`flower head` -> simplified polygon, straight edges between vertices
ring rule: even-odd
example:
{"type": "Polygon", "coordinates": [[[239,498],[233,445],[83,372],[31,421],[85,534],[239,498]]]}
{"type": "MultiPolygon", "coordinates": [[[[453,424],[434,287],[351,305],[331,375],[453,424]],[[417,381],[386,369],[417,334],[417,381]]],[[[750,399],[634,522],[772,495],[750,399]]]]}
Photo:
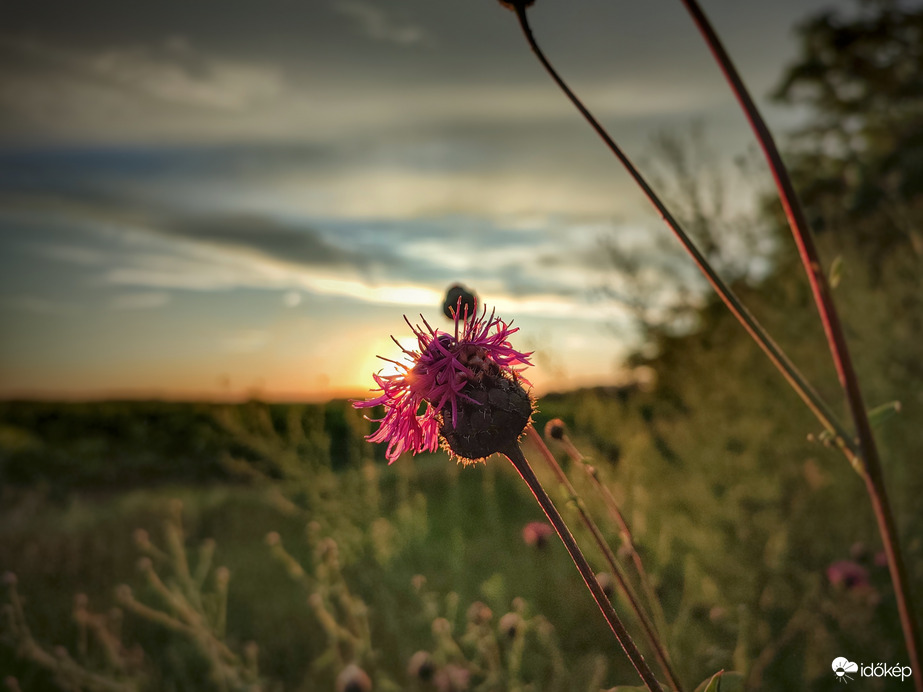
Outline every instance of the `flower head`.
{"type": "Polygon", "coordinates": [[[848,590],[864,588],[870,586],[870,582],[868,572],[862,565],[850,560],[842,560],[829,565],[826,571],[829,580],[833,586],[848,590]]]}
{"type": "MultiPolygon", "coordinates": [[[[436,451],[442,434],[454,453],[464,459],[476,459],[498,450],[482,451],[492,445],[481,438],[470,445],[468,425],[472,412],[480,407],[485,416],[491,408],[491,393],[496,401],[499,397],[516,398],[516,389],[528,403],[528,414],[514,437],[518,437],[531,415],[531,402],[519,383],[530,384],[519,374],[523,366],[531,365],[529,355],[514,349],[507,339],[518,330],[491,313],[488,318],[485,306],[480,315],[470,316],[459,298],[454,317],[454,333],[433,329],[421,315],[424,327],[414,326],[404,317],[417,340],[418,350],[401,349],[413,361],[411,366],[391,360],[402,372],[391,375],[373,374],[381,395],[365,401],[353,402],[356,409],[384,405],[385,412],[377,431],[368,437],[369,442],[388,443],[386,455],[391,463],[405,451],[436,451]]],[[[521,409],[522,405],[515,401],[512,408],[521,409]]]]}
{"type": "Polygon", "coordinates": [[[527,523],[523,528],[522,533],[523,539],[526,544],[538,548],[544,548],[553,532],[552,528],[548,523],[535,521],[527,523]]]}

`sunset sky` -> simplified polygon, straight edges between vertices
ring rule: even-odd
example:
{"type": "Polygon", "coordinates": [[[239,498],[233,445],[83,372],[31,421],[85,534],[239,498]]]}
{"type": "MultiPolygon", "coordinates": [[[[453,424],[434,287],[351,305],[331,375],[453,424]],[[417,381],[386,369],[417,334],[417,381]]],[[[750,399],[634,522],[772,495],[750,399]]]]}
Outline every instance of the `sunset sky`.
{"type": "MultiPolygon", "coordinates": [[[[613,273],[599,246],[605,236],[643,257],[648,234],[665,232],[641,195],[542,71],[522,39],[514,16],[493,0],[161,0],[153,2],[14,0],[5,6],[0,31],[0,396],[237,398],[254,394],[273,400],[363,393],[380,364],[374,354],[393,355],[389,334],[406,338],[405,313],[448,327],[440,308],[445,288],[461,281],[522,328],[517,345],[538,352],[531,377],[540,391],[611,381],[636,339],[622,308],[596,295],[613,273]]],[[[715,149],[727,159],[745,149],[749,131],[685,11],[677,0],[539,0],[529,14],[537,36],[556,65],[630,154],[643,159],[653,134],[703,120],[715,149]]],[[[832,2],[818,0],[702,0],[776,132],[790,130],[804,114],[769,104],[766,95],[797,52],[793,25],[832,2]]]]}

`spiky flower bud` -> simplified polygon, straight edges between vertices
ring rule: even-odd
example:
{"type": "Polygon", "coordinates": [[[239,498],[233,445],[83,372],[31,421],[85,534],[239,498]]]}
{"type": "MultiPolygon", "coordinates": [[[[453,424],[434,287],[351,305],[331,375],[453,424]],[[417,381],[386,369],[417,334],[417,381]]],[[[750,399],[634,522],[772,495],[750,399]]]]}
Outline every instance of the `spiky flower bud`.
{"type": "Polygon", "coordinates": [[[480,383],[467,388],[464,392],[468,400],[459,400],[457,416],[453,419],[445,415],[440,432],[449,450],[462,460],[478,461],[505,449],[516,442],[530,420],[533,410],[533,403],[529,395],[518,382],[499,376],[486,378],[480,383]]]}
{"type": "Polygon", "coordinates": [[[465,287],[459,284],[455,284],[448,289],[443,306],[443,311],[446,317],[454,320],[456,313],[472,315],[476,314],[477,297],[474,293],[465,287]]]}

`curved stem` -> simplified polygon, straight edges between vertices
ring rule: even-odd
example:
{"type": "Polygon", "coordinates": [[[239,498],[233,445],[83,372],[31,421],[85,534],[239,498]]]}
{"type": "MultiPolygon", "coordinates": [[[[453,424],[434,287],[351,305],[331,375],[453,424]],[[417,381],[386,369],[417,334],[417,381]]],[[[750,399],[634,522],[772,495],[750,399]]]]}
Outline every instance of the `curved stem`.
{"type": "Polygon", "coordinates": [[[515,8],[522,30],[533,52],[551,77],[621,163],[695,262],[710,284],[732,313],[761,348],[824,427],[833,437],[833,443],[858,465],[857,450],[851,436],[828,406],[782,350],[772,339],[756,319],[743,305],[730,288],[718,275],[630,160],[557,73],[537,44],[528,23],[525,8],[518,3],[515,8]]]}
{"type": "Polygon", "coordinates": [[[612,519],[618,525],[626,544],[630,550],[633,563],[643,590],[648,600],[654,618],[661,633],[665,633],[667,629],[665,617],[660,602],[657,597],[640,555],[635,547],[632,532],[615,498],[610,490],[599,478],[598,471],[576,447],[566,433],[560,440],[566,452],[573,462],[581,466],[586,472],[588,477],[596,490],[602,497],[612,519]]]}
{"type": "Polygon", "coordinates": [[[682,692],[682,687],[671,665],[668,654],[658,635],[650,617],[641,604],[636,593],[622,568],[602,534],[598,526],[586,510],[575,489],[533,425],[529,424],[526,429],[526,435],[537,446],[546,462],[575,505],[583,523],[589,531],[612,572],[642,627],[646,638],[669,684],[678,692],[682,692]]]}
{"type": "MultiPolygon", "coordinates": [[[[886,490],[879,456],[864,400],[842,327],[811,231],[789,175],[771,133],[719,38],[696,0],[682,0],[718,63],[749,122],[768,162],[790,227],[809,281],[839,379],[845,393],[858,436],[861,467],[883,542],[896,595],[901,622],[913,669],[921,670],[919,637],[909,587],[894,520],[886,490]]],[[[914,680],[917,692],[923,692],[923,676],[916,676],[914,680]]]]}
{"type": "Polygon", "coordinates": [[[510,461],[526,483],[560,538],[616,638],[646,686],[652,692],[663,692],[662,688],[630,636],[599,584],[592,569],[558,511],[536,476],[517,443],[513,442],[507,449],[500,450],[510,461]]]}

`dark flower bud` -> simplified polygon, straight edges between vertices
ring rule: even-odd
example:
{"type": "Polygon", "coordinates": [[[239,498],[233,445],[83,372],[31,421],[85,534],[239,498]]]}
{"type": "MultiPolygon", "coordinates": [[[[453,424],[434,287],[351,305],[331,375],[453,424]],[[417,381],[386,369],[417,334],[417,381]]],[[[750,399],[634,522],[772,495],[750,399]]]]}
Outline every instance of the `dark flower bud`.
{"type": "Polygon", "coordinates": [[[563,421],[558,418],[549,420],[545,427],[545,436],[553,439],[560,440],[563,438],[566,433],[566,427],[563,421]]]}
{"type": "Polygon", "coordinates": [[[469,688],[470,678],[470,671],[458,665],[450,664],[439,671],[434,680],[436,688],[441,692],[462,692],[469,688]]]}
{"type": "Polygon", "coordinates": [[[600,572],[595,576],[599,585],[606,597],[611,599],[614,593],[614,581],[612,575],[606,572],[600,572]]]}
{"type": "Polygon", "coordinates": [[[421,650],[414,653],[411,657],[408,664],[408,672],[409,676],[420,680],[426,682],[433,678],[435,671],[435,666],[429,652],[421,650]]]}
{"type": "Polygon", "coordinates": [[[354,663],[349,663],[340,673],[337,677],[335,690],[338,692],[371,692],[372,688],[372,682],[367,673],[354,663]]]}
{"type": "Polygon", "coordinates": [[[467,617],[469,621],[477,625],[487,624],[492,618],[493,614],[491,609],[485,604],[479,601],[475,601],[469,608],[467,612],[467,617]]]}
{"type": "Polygon", "coordinates": [[[530,522],[524,526],[522,533],[524,542],[528,545],[541,549],[545,547],[553,531],[552,527],[546,523],[542,522],[530,522]]]}
{"type": "Polygon", "coordinates": [[[466,315],[473,316],[476,314],[477,299],[475,294],[465,287],[459,284],[455,284],[448,289],[443,306],[443,311],[446,317],[454,320],[456,311],[461,319],[466,315]]]}
{"type": "Polygon", "coordinates": [[[533,401],[517,380],[499,375],[494,376],[486,375],[481,383],[470,383],[462,392],[466,398],[458,397],[456,418],[444,411],[440,432],[449,450],[463,461],[477,461],[504,450],[517,443],[519,437],[530,421],[533,410],[533,401]]]}
{"type": "Polygon", "coordinates": [[[860,541],[853,544],[850,549],[850,556],[854,561],[861,562],[867,562],[871,556],[870,550],[868,548],[863,542],[860,541]]]}
{"type": "Polygon", "coordinates": [[[515,637],[518,632],[521,625],[521,618],[519,614],[515,612],[508,612],[500,618],[499,625],[499,631],[504,635],[511,639],[515,637]]]}
{"type": "Polygon", "coordinates": [[[864,567],[853,561],[843,560],[831,564],[826,570],[828,579],[834,587],[849,590],[866,587],[870,585],[868,572],[864,567]]]}

